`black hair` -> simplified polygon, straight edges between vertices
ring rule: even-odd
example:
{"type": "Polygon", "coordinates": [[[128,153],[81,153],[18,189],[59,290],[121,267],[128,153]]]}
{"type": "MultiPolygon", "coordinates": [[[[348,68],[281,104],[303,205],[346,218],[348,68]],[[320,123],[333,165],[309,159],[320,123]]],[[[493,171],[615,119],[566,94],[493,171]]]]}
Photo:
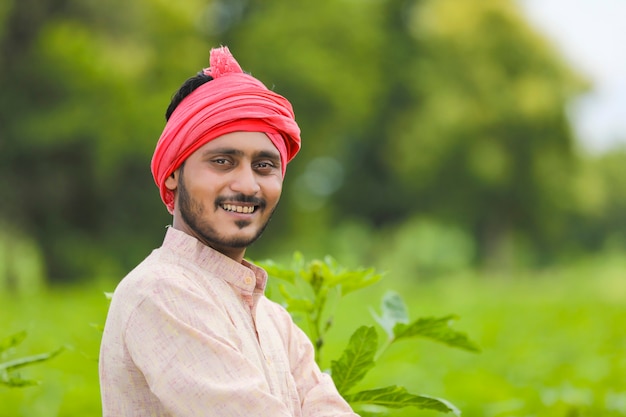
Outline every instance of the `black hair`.
{"type": "Polygon", "coordinates": [[[165,114],[166,121],[168,120],[173,112],[183,99],[200,86],[214,79],[200,71],[194,76],[186,80],[176,93],[174,94],[168,107],[165,114]]]}

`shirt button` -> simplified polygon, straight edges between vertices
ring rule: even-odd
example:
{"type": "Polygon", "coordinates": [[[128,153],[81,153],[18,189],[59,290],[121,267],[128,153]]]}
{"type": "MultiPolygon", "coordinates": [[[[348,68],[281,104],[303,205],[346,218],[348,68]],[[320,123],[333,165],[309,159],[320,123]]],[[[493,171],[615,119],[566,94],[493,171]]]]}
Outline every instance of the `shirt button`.
{"type": "Polygon", "coordinates": [[[253,278],[249,276],[245,277],[244,280],[245,284],[249,285],[252,284],[253,280],[253,278]]]}

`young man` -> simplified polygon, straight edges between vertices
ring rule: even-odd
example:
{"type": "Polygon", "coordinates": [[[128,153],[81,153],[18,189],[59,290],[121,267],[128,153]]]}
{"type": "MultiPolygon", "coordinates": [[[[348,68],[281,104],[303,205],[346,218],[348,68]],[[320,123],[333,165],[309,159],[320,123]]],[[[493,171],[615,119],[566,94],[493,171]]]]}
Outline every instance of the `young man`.
{"type": "Polygon", "coordinates": [[[187,81],[175,96],[166,114],[167,122],[153,156],[152,171],[163,200],[173,217],[173,225],[168,228],[163,244],[123,279],[114,292],[103,335],[99,364],[104,417],[157,416],[240,416],[289,417],[356,416],[340,396],[329,377],[315,365],[313,347],[303,332],[297,328],[285,310],[264,297],[267,272],[243,259],[246,248],[260,236],[279,201],[286,165],[300,149],[300,133],[289,102],[243,71],[227,49],[223,47],[211,51],[210,67],[187,81]]]}

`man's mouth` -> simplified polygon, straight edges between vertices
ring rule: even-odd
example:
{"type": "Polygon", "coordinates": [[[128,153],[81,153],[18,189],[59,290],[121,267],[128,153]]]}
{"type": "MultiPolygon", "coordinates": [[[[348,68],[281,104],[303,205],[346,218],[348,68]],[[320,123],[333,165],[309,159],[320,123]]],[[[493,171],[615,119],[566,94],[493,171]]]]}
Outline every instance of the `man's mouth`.
{"type": "Polygon", "coordinates": [[[247,214],[250,214],[254,212],[258,206],[243,205],[229,204],[221,204],[220,207],[226,211],[231,212],[247,214]]]}

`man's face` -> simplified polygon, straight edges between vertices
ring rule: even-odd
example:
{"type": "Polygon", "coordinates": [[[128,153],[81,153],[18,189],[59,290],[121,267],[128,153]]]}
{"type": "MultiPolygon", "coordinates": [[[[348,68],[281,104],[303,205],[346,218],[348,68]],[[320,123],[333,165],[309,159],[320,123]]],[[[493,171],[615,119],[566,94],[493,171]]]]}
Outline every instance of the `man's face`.
{"type": "Polygon", "coordinates": [[[264,133],[256,132],[234,132],[216,138],[195,151],[166,183],[169,189],[177,190],[174,217],[174,227],[184,231],[217,250],[235,259],[242,258],[246,248],[258,238],[265,228],[279,200],[282,188],[282,177],[279,152],[264,133]]]}

